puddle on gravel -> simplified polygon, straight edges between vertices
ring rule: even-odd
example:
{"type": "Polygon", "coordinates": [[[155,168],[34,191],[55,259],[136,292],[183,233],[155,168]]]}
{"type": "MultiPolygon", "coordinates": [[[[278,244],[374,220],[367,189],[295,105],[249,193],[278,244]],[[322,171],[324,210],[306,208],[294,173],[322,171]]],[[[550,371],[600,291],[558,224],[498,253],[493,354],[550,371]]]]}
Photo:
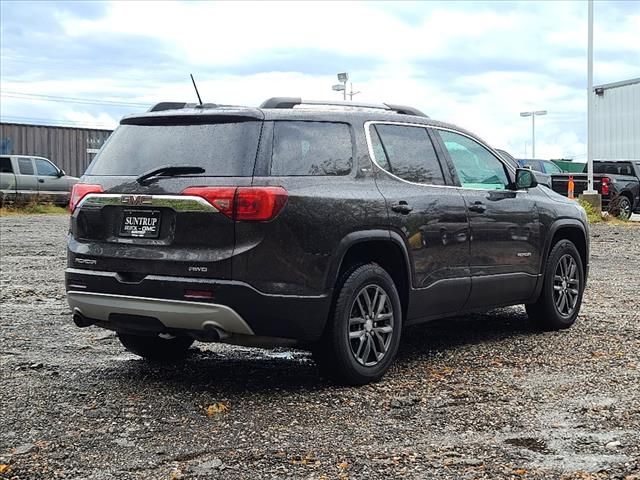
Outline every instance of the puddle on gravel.
{"type": "Polygon", "coordinates": [[[630,457],[614,449],[606,449],[606,444],[613,441],[623,439],[628,435],[633,436],[633,432],[613,429],[604,422],[595,426],[586,421],[585,415],[592,410],[605,410],[616,407],[623,399],[609,396],[588,394],[577,396],[572,396],[564,392],[574,388],[578,389],[582,382],[580,376],[554,372],[555,373],[529,375],[521,379],[520,386],[524,391],[534,392],[556,390],[563,398],[552,401],[536,400],[538,415],[531,428],[526,430],[505,432],[502,438],[502,443],[517,448],[528,460],[528,466],[532,468],[555,469],[567,472],[578,471],[594,472],[630,461],[630,457]]]}

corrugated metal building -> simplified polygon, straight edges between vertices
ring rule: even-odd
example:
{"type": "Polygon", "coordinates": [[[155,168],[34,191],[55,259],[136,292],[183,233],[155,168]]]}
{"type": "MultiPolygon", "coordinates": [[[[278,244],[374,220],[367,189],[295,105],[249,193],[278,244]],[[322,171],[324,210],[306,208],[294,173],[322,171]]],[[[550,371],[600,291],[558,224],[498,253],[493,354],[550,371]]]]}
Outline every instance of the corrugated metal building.
{"type": "Polygon", "coordinates": [[[593,125],[594,149],[593,158],[606,160],[625,159],[640,159],[640,77],[630,80],[607,84],[594,87],[594,110],[593,125]]]}
{"type": "Polygon", "coordinates": [[[97,152],[112,132],[111,130],[99,130],[95,129],[8,123],[2,122],[0,126],[0,154],[17,154],[42,156],[49,159],[72,176],[81,176],[97,152]]]}

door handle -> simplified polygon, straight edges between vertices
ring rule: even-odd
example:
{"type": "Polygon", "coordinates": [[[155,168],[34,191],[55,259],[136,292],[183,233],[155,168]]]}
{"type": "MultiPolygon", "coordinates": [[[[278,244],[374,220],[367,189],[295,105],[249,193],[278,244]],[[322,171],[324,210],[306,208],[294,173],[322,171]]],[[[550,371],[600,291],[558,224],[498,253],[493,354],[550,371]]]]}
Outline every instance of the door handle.
{"type": "Polygon", "coordinates": [[[40,183],[44,183],[45,182],[44,179],[38,179],[39,184],[40,183]]]}
{"type": "Polygon", "coordinates": [[[471,211],[479,213],[484,213],[486,210],[486,205],[485,205],[480,201],[475,201],[473,204],[468,207],[468,210],[471,211]]]}
{"type": "Polygon", "coordinates": [[[392,205],[391,209],[395,212],[397,212],[405,215],[410,213],[413,209],[412,207],[408,205],[406,201],[400,201],[399,203],[392,205]]]}

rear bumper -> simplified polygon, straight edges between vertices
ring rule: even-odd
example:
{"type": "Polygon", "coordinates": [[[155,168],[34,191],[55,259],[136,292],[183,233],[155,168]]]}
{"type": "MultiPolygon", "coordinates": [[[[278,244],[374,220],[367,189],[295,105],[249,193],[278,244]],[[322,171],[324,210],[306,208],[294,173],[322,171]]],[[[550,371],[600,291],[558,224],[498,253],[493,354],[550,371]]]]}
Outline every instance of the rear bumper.
{"type": "Polygon", "coordinates": [[[158,320],[157,324],[160,329],[164,328],[168,330],[184,329],[192,331],[205,331],[215,328],[230,334],[255,335],[252,330],[237,312],[230,308],[222,305],[204,303],[129,296],[79,291],[67,291],[67,299],[74,315],[79,314],[88,319],[94,320],[100,323],[108,322],[115,317],[119,318],[148,317],[152,320],[158,320]]]}
{"type": "Polygon", "coordinates": [[[68,301],[73,311],[103,326],[117,330],[127,328],[123,323],[126,319],[147,318],[155,323],[158,331],[168,330],[206,331],[214,326],[230,334],[251,335],[309,341],[318,340],[322,334],[330,308],[331,292],[317,296],[290,296],[266,294],[243,282],[195,278],[149,275],[136,282],[127,281],[114,272],[107,272],[67,268],[65,274],[68,301]],[[185,295],[187,291],[211,292],[212,297],[208,299],[189,300],[185,295]]]}

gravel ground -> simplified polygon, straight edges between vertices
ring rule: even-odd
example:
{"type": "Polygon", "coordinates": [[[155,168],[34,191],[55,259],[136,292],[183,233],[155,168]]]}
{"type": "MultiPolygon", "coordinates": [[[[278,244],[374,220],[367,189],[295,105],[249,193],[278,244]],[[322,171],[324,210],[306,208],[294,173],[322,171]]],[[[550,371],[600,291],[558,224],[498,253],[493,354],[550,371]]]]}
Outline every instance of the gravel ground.
{"type": "Polygon", "coordinates": [[[64,241],[68,219],[63,216],[15,216],[0,218],[2,266],[0,477],[26,479],[80,478],[85,479],[259,479],[263,478],[442,479],[640,479],[640,300],[638,278],[640,267],[640,224],[624,226],[597,225],[592,230],[591,276],[579,322],[567,332],[539,333],[529,325],[522,307],[438,322],[407,330],[396,365],[381,383],[359,388],[338,388],[320,379],[307,353],[283,350],[269,351],[199,343],[190,359],[176,366],[155,366],[126,353],[112,333],[96,328],[78,329],[72,324],[63,289],[64,241]]]}

